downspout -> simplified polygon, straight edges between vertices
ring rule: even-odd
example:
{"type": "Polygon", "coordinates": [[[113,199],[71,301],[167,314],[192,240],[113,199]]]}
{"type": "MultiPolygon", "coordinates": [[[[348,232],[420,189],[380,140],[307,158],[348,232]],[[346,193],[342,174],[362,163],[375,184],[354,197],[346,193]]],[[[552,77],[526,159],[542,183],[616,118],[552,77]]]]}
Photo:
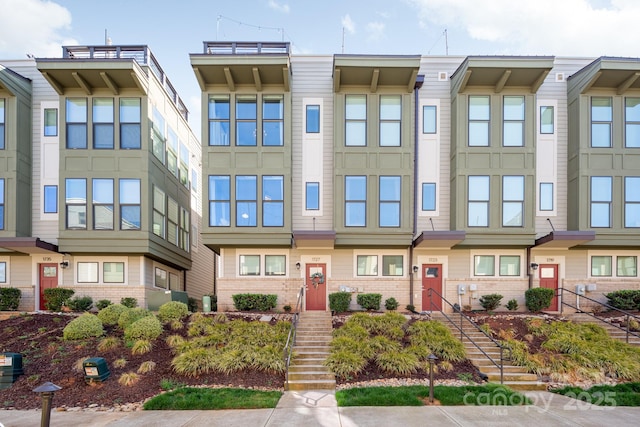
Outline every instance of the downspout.
{"type": "Polygon", "coordinates": [[[527,246],[526,257],[526,265],[528,280],[528,289],[532,289],[533,285],[533,276],[531,272],[531,246],[527,246]]]}
{"type": "Polygon", "coordinates": [[[414,247],[413,242],[417,234],[417,216],[418,207],[417,203],[418,199],[418,171],[419,125],[419,89],[423,86],[424,80],[424,75],[417,75],[414,87],[414,159],[413,182],[413,219],[411,243],[409,247],[409,276],[410,280],[409,293],[409,304],[414,306],[414,280],[415,274],[413,270],[414,260],[414,247]]]}

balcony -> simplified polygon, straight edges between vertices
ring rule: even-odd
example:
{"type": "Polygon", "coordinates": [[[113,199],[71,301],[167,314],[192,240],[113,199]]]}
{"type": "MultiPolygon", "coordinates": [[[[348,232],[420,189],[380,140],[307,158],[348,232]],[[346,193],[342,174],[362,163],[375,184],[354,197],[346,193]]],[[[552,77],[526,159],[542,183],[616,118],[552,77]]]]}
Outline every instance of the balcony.
{"type": "Polygon", "coordinates": [[[267,54],[289,55],[290,43],[286,42],[209,42],[203,42],[204,46],[204,54],[213,55],[269,55],[267,54]]]}

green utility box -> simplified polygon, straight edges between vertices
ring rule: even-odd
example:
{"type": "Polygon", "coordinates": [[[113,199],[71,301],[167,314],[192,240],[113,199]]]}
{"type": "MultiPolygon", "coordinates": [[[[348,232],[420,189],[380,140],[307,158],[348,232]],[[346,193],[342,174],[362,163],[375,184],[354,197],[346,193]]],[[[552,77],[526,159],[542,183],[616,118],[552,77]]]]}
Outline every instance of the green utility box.
{"type": "Polygon", "coordinates": [[[22,360],[22,354],[8,352],[6,353],[0,353],[0,389],[5,389],[10,388],[20,375],[24,375],[22,360]]]}
{"type": "Polygon", "coordinates": [[[110,372],[105,359],[101,357],[96,357],[87,359],[83,363],[83,370],[85,374],[85,383],[98,382],[102,382],[110,376],[110,372]]]}

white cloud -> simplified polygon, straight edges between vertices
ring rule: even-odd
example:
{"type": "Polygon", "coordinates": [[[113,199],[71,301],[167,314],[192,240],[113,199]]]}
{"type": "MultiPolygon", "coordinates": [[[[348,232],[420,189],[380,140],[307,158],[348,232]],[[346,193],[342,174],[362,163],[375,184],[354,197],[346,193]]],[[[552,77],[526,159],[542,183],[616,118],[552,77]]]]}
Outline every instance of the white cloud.
{"type": "Polygon", "coordinates": [[[60,57],[62,52],[61,45],[78,44],[75,40],[67,38],[63,35],[65,31],[69,30],[72,18],[70,12],[65,8],[53,2],[45,0],[0,0],[0,52],[0,57],[8,59],[19,58],[24,58],[27,53],[40,57],[60,57]]]}
{"type": "Polygon", "coordinates": [[[343,27],[351,34],[355,34],[356,30],[355,28],[355,24],[352,20],[349,14],[348,14],[343,17],[341,22],[343,27]]]}
{"type": "Polygon", "coordinates": [[[640,32],[634,31],[640,12],[640,3],[636,0],[611,0],[607,2],[599,0],[539,0],[535,1],[487,0],[480,2],[476,0],[404,0],[418,9],[418,19],[422,25],[447,28],[450,36],[461,30],[475,40],[489,42],[492,49],[515,54],[579,55],[598,56],[602,55],[637,56],[637,47],[640,43],[640,32]]]}
{"type": "Polygon", "coordinates": [[[277,2],[274,0],[269,0],[268,5],[271,9],[281,12],[285,13],[289,13],[290,12],[290,8],[288,4],[281,4],[277,2]]]}
{"type": "Polygon", "coordinates": [[[368,38],[370,40],[379,40],[384,37],[385,24],[380,22],[369,22],[366,27],[366,29],[369,35],[368,38]]]}

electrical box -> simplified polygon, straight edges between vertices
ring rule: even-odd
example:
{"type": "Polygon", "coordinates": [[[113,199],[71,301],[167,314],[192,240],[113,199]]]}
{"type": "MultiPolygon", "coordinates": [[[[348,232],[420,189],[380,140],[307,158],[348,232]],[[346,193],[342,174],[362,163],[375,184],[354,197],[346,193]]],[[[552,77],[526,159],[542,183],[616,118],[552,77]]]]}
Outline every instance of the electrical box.
{"type": "Polygon", "coordinates": [[[594,283],[591,283],[586,285],[586,291],[591,292],[592,292],[596,291],[597,287],[598,286],[594,283]]]}
{"type": "Polygon", "coordinates": [[[577,286],[576,284],[575,292],[577,295],[584,296],[585,294],[585,288],[586,288],[584,284],[578,284],[577,286]]]}
{"type": "Polygon", "coordinates": [[[89,383],[94,382],[101,382],[105,380],[110,376],[110,372],[105,359],[101,357],[87,358],[83,363],[83,368],[85,375],[85,382],[89,383]]]}
{"type": "Polygon", "coordinates": [[[8,352],[6,353],[0,353],[0,390],[10,388],[20,375],[23,375],[22,354],[8,352]]]}
{"type": "Polygon", "coordinates": [[[471,291],[472,292],[477,291],[477,284],[470,284],[469,287],[469,291],[471,291]]]}
{"type": "Polygon", "coordinates": [[[458,294],[460,295],[464,295],[466,292],[466,285],[462,284],[459,284],[458,287],[458,294]]]}

